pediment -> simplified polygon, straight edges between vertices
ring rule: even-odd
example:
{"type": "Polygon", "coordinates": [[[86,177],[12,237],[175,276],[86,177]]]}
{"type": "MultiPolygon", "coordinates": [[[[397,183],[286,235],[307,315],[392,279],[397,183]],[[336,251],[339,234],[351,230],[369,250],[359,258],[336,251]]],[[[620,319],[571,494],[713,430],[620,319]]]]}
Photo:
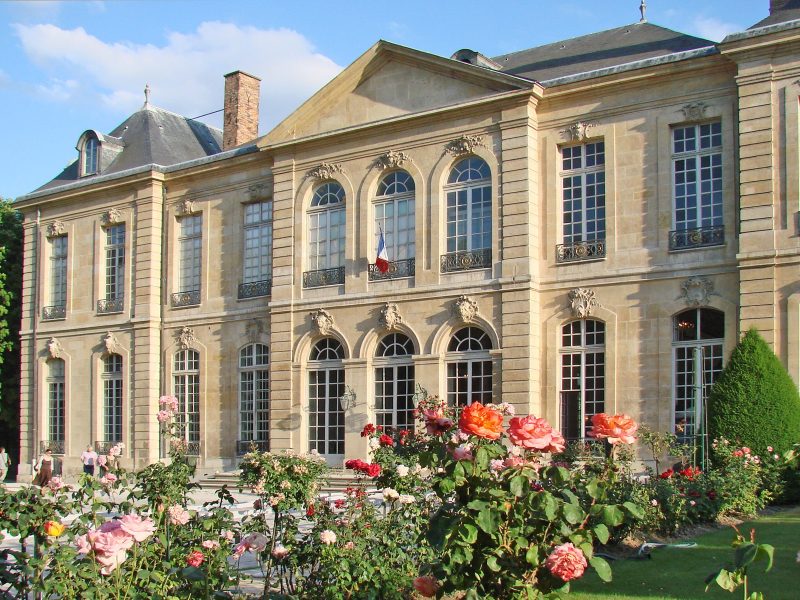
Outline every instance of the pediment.
{"type": "Polygon", "coordinates": [[[347,68],[262,139],[261,146],[289,140],[308,137],[412,114],[425,112],[511,91],[531,88],[532,83],[506,74],[413,50],[385,42],[379,42],[347,68]]]}

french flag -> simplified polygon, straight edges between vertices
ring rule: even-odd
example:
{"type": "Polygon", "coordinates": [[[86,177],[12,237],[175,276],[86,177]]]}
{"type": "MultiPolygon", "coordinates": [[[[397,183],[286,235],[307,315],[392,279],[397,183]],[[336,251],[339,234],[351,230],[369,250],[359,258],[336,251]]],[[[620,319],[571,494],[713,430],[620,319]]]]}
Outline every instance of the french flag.
{"type": "Polygon", "coordinates": [[[382,229],[380,229],[380,234],[377,249],[377,255],[375,263],[377,269],[382,273],[386,273],[389,269],[389,264],[388,255],[386,249],[384,235],[382,229]]]}

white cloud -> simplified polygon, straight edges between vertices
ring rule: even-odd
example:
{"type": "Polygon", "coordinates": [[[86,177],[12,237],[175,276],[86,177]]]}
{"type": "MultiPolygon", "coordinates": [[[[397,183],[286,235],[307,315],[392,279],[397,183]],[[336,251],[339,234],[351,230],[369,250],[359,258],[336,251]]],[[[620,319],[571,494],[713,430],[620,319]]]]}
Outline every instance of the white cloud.
{"type": "Polygon", "coordinates": [[[65,101],[71,99],[75,93],[79,88],[79,84],[75,79],[63,80],[53,78],[48,85],[40,84],[35,87],[40,95],[55,101],[65,101]]]}
{"type": "Polygon", "coordinates": [[[694,18],[691,26],[700,37],[714,41],[720,41],[729,34],[741,31],[747,28],[736,24],[724,22],[720,20],[710,17],[699,16],[694,18]]]}
{"type": "Polygon", "coordinates": [[[20,18],[24,20],[52,20],[58,17],[61,10],[62,2],[58,0],[19,0],[8,4],[12,11],[20,18]]]}
{"type": "Polygon", "coordinates": [[[171,32],[163,45],[103,41],[80,28],[68,30],[52,25],[15,25],[16,31],[29,58],[43,69],[59,75],[40,89],[54,99],[66,99],[70,90],[84,101],[99,101],[124,116],[142,105],[144,85],[150,83],[152,104],[188,116],[195,116],[221,108],[223,103],[223,74],[240,69],[262,78],[262,132],[274,125],[341,70],[332,60],[315,51],[311,43],[299,33],[288,29],[262,29],[219,22],[204,22],[192,33],[171,32]]]}

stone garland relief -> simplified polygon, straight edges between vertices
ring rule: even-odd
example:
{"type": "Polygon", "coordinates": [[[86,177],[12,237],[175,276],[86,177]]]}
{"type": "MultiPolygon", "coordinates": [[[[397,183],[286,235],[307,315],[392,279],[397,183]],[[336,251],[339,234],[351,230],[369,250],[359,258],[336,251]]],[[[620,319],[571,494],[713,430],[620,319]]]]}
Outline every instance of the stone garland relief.
{"type": "Polygon", "coordinates": [[[246,337],[251,343],[255,343],[259,341],[265,330],[263,321],[256,319],[251,319],[248,323],[246,327],[246,337]]]}
{"type": "Polygon", "coordinates": [[[572,141],[577,142],[583,142],[587,140],[589,128],[595,127],[598,124],[584,121],[578,121],[560,132],[572,141]]]}
{"type": "Polygon", "coordinates": [[[373,162],[373,166],[381,170],[391,169],[401,167],[406,161],[411,162],[410,157],[405,152],[390,150],[380,156],[373,162]]]}
{"type": "Polygon", "coordinates": [[[47,348],[49,356],[54,359],[61,359],[65,354],[64,349],[60,342],[57,338],[53,337],[47,342],[47,348]]]}
{"type": "Polygon", "coordinates": [[[398,305],[394,303],[386,303],[381,310],[379,321],[380,326],[387,330],[395,329],[403,320],[401,314],[400,316],[398,305]]]}
{"type": "Polygon", "coordinates": [[[451,141],[445,145],[445,153],[458,157],[459,156],[473,153],[478,146],[485,147],[483,136],[477,135],[464,135],[451,141]]]}
{"type": "Polygon", "coordinates": [[[187,326],[185,326],[176,332],[176,337],[179,345],[181,349],[186,350],[191,348],[195,345],[196,341],[194,330],[187,326]]]}
{"type": "Polygon", "coordinates": [[[196,210],[195,202],[187,198],[185,198],[179,202],[176,207],[176,213],[180,216],[188,216],[194,214],[196,210]]]}
{"type": "Polygon", "coordinates": [[[333,331],[334,323],[333,318],[329,312],[320,308],[310,313],[312,323],[314,327],[320,335],[328,335],[333,331]]]}
{"type": "Polygon", "coordinates": [[[344,174],[344,169],[342,165],[337,163],[330,163],[322,162],[321,164],[307,172],[306,177],[307,178],[322,180],[333,179],[336,173],[344,174]]]}
{"type": "Polygon", "coordinates": [[[251,201],[259,200],[263,199],[267,199],[271,197],[271,185],[266,183],[259,183],[248,186],[247,192],[248,200],[251,201]]]}
{"type": "Polygon", "coordinates": [[[453,309],[454,316],[462,322],[465,323],[469,323],[473,322],[478,313],[478,306],[476,301],[466,295],[462,295],[455,301],[453,309]]]}
{"type": "Polygon", "coordinates": [[[101,217],[101,221],[104,226],[113,225],[123,222],[123,217],[121,211],[115,208],[112,208],[104,213],[101,217]]]}
{"type": "Polygon", "coordinates": [[[713,282],[708,277],[694,276],[685,280],[681,285],[681,293],[678,299],[683,299],[688,307],[708,306],[710,296],[716,295],[713,282]]]}
{"type": "Polygon", "coordinates": [[[690,121],[698,121],[704,119],[707,107],[707,105],[703,102],[696,102],[692,103],[688,103],[681,108],[681,112],[683,112],[685,120],[690,121]]]}
{"type": "Polygon", "coordinates": [[[575,288],[569,292],[570,309],[576,318],[586,318],[591,315],[595,308],[601,307],[596,297],[594,290],[587,288],[575,288]]]}
{"type": "Polygon", "coordinates": [[[118,354],[120,350],[120,345],[116,337],[113,333],[109,331],[103,338],[103,342],[106,354],[118,354]]]}
{"type": "Polygon", "coordinates": [[[55,220],[47,226],[46,231],[46,238],[52,238],[59,237],[65,235],[66,231],[66,227],[64,223],[59,220],[55,220]]]}

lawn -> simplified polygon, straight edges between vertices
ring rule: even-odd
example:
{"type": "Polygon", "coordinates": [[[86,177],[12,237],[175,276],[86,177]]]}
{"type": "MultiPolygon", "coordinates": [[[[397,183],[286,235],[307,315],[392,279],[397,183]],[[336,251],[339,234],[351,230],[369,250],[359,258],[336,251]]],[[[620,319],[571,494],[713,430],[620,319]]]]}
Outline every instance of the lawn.
{"type": "MultiPolygon", "coordinates": [[[[736,535],[731,528],[723,528],[690,539],[698,544],[695,549],[661,548],[653,550],[650,560],[619,560],[612,563],[614,581],[605,584],[592,573],[572,586],[573,592],[566,596],[571,600],[629,600],[638,599],[665,600],[695,598],[713,600],[738,600],[742,598],[741,589],[732,594],[714,586],[706,594],[704,581],[706,576],[732,559],[733,551],[730,545],[736,535]]],[[[756,530],[756,542],[772,544],[775,548],[774,566],[768,574],[763,572],[765,563],[759,562],[749,571],[749,591],[763,591],[767,600],[797,600],[800,596],[800,565],[795,560],[800,547],[800,506],[763,517],[755,521],[742,524],[739,529],[747,537],[751,528],[756,530]]]]}

